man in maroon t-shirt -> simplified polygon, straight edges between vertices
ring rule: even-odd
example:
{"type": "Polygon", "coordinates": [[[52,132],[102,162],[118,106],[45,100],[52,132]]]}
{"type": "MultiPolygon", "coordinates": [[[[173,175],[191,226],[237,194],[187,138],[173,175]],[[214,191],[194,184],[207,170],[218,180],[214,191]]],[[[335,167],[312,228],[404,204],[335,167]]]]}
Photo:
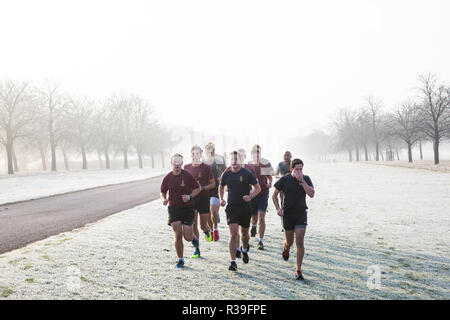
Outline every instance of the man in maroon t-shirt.
{"type": "Polygon", "coordinates": [[[161,184],[160,195],[164,205],[169,205],[168,209],[169,217],[168,224],[172,226],[175,237],[175,247],[179,261],[175,267],[180,268],[184,266],[183,249],[183,235],[186,241],[192,241],[194,247],[198,248],[199,244],[199,240],[193,233],[192,225],[194,220],[194,202],[193,198],[201,192],[201,188],[193,176],[188,172],[182,169],[183,157],[179,154],[174,154],[171,159],[172,171],[165,176],[161,184]],[[167,200],[167,192],[169,192],[169,197],[167,200]]]}
{"type": "MultiPolygon", "coordinates": [[[[200,186],[202,191],[194,198],[194,205],[195,215],[193,231],[196,237],[199,238],[198,223],[198,217],[200,213],[200,227],[205,234],[205,237],[208,242],[212,242],[212,234],[210,228],[209,230],[208,222],[210,215],[210,209],[209,190],[215,188],[215,182],[212,170],[207,164],[201,163],[203,149],[196,145],[192,147],[191,152],[192,163],[184,166],[184,170],[190,173],[196,180],[200,186]]],[[[200,252],[199,250],[194,253],[195,258],[200,257],[200,252]]]]}
{"type": "Polygon", "coordinates": [[[258,145],[254,145],[251,151],[252,161],[248,164],[253,168],[261,188],[261,192],[251,201],[252,213],[252,220],[251,235],[253,238],[256,234],[256,226],[259,221],[259,226],[258,231],[259,235],[258,250],[264,250],[263,241],[265,230],[265,215],[267,210],[268,204],[269,189],[272,187],[272,176],[274,171],[269,161],[261,158],[261,147],[258,145]]]}

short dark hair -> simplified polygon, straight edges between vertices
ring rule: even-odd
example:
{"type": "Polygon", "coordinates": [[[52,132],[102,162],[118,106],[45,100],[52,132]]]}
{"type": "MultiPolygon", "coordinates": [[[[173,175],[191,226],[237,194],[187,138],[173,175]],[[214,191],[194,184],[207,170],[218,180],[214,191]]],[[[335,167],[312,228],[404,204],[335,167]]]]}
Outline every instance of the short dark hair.
{"type": "Polygon", "coordinates": [[[304,164],[302,160],[297,158],[295,160],[294,158],[291,162],[291,166],[290,164],[291,169],[295,168],[296,165],[301,164],[303,167],[304,165],[304,164]]]}

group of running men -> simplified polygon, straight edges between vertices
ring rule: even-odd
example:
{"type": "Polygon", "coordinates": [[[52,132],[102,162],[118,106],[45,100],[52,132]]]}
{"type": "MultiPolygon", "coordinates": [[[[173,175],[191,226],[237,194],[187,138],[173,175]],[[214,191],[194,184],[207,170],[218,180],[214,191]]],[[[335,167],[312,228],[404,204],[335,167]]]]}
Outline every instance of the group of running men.
{"type": "Polygon", "coordinates": [[[168,205],[169,218],[168,223],[174,231],[176,252],[178,257],[177,268],[184,267],[183,248],[183,238],[192,243],[195,249],[192,259],[200,257],[199,224],[207,242],[218,241],[219,207],[225,207],[226,216],[230,234],[228,245],[231,262],[228,270],[237,271],[236,259],[240,257],[245,264],[249,262],[249,238],[256,236],[258,225],[258,250],[264,250],[265,216],[268,205],[269,191],[272,186],[272,175],[279,179],[275,184],[272,199],[278,214],[281,218],[285,237],[282,258],[287,261],[289,257],[290,248],[293,244],[295,235],[297,251],[297,266],[296,279],[304,280],[301,269],[304,253],[304,238],[307,222],[307,214],[306,195],[314,197],[314,188],[311,180],[307,175],[303,175],[303,162],[299,159],[293,159],[289,151],[285,152],[283,161],[278,164],[275,173],[269,161],[261,158],[261,148],[258,144],[251,148],[251,162],[245,163],[246,154],[244,148],[230,153],[230,166],[226,168],[225,159],[215,154],[215,145],[210,142],[205,147],[205,153],[200,146],[193,146],[191,150],[192,163],[183,166],[183,156],[175,153],[171,158],[172,171],[163,178],[160,195],[164,205],[168,205]],[[226,190],[228,194],[227,200],[223,199],[226,190]]]}

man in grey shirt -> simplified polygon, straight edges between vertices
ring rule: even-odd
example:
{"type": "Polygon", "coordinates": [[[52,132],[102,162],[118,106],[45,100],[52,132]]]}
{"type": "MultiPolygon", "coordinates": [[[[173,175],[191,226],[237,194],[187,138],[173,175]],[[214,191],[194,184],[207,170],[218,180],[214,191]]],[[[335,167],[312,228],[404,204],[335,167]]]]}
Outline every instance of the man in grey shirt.
{"type": "MultiPolygon", "coordinates": [[[[275,176],[278,180],[279,179],[283,176],[291,173],[290,168],[291,160],[292,156],[290,151],[285,151],[284,155],[283,157],[284,161],[280,162],[277,167],[275,172],[275,176]]],[[[280,197],[281,205],[283,205],[284,197],[284,196],[283,192],[280,192],[280,197]]],[[[283,226],[283,222],[281,222],[282,226],[282,232],[284,231],[283,226]]]]}

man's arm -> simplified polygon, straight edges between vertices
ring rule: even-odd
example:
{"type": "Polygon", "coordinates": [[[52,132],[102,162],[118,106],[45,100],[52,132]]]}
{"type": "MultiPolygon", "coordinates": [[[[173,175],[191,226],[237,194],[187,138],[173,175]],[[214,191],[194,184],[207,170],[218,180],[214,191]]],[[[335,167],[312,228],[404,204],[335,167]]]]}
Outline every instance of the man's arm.
{"type": "Polygon", "coordinates": [[[211,190],[215,188],[215,182],[214,178],[213,178],[208,181],[208,185],[204,186],[201,187],[201,190],[205,190],[207,191],[211,190]]]}
{"type": "Polygon", "coordinates": [[[202,190],[202,189],[199,185],[199,187],[193,190],[190,196],[192,197],[190,198],[193,198],[197,196],[202,190]]]}
{"type": "Polygon", "coordinates": [[[272,176],[270,175],[271,176],[267,176],[269,188],[273,187],[272,186],[272,176]]]}
{"type": "Polygon", "coordinates": [[[251,198],[253,198],[257,196],[260,192],[261,190],[261,188],[258,182],[257,184],[253,185],[253,187],[251,191],[250,190],[250,194],[251,198]]]}
{"type": "Polygon", "coordinates": [[[220,205],[223,206],[225,205],[224,194],[224,186],[220,185],[219,186],[219,193],[220,205]]]}
{"type": "Polygon", "coordinates": [[[167,205],[168,202],[167,197],[167,193],[161,192],[160,193],[160,197],[163,202],[164,205],[167,205]]]}
{"type": "Polygon", "coordinates": [[[302,182],[301,184],[307,195],[311,198],[313,198],[315,194],[315,191],[313,187],[309,186],[306,182],[307,181],[302,182]]]}
{"type": "Polygon", "coordinates": [[[184,202],[188,202],[189,201],[193,198],[197,196],[202,190],[200,186],[198,188],[194,189],[190,195],[182,195],[182,198],[184,202]]]}
{"type": "Polygon", "coordinates": [[[272,198],[274,205],[279,216],[283,216],[283,211],[280,207],[278,197],[280,191],[279,190],[275,188],[273,193],[272,198]]]}

